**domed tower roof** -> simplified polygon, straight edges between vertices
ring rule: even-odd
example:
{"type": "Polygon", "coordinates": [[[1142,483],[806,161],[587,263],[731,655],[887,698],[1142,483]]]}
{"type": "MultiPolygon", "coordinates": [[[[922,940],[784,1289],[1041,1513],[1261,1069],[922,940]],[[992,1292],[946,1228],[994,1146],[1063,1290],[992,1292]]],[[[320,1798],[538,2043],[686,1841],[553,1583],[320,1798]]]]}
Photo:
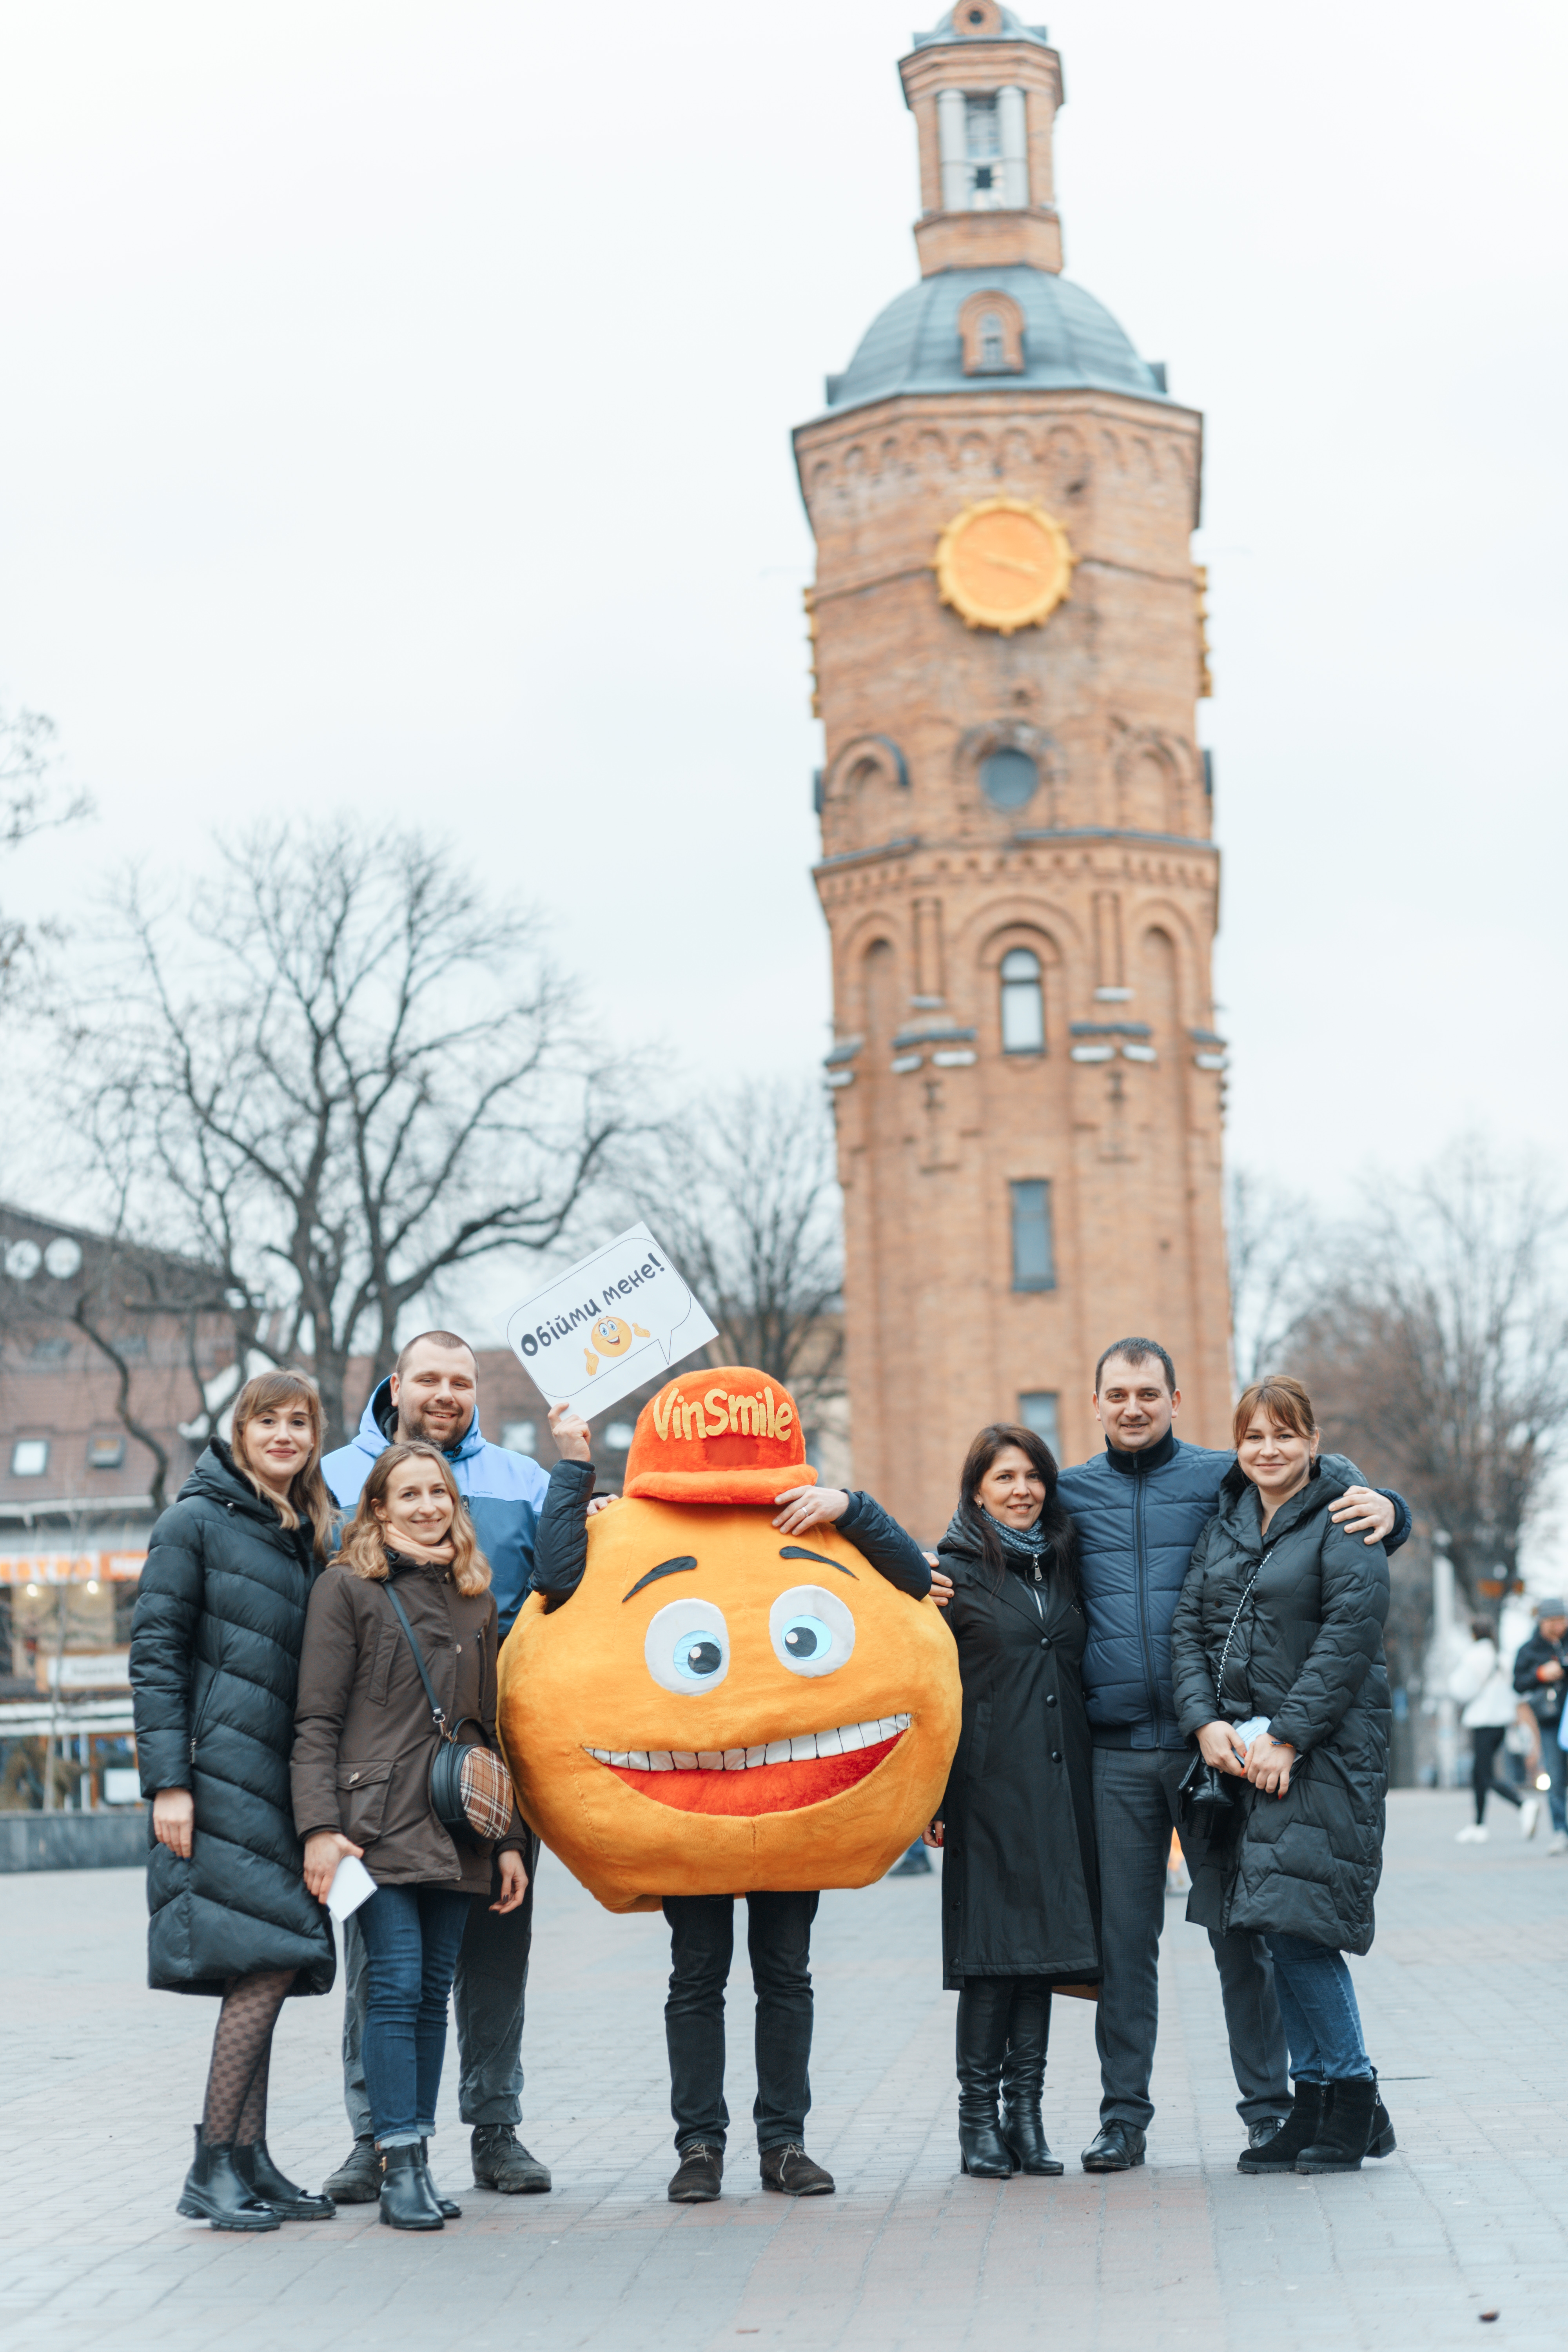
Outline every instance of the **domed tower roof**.
{"type": "Polygon", "coordinates": [[[845,373],[826,379],[826,406],[837,412],[901,394],[973,392],[977,377],[966,369],[959,314],[972,297],[989,290],[1010,298],[1022,315],[1022,366],[1000,380],[1009,391],[1022,384],[1056,388],[1086,386],[1163,399],[1163,373],[1143,361],[1112,315],[1088,291],[1057,274],[1018,264],[996,269],[952,269],[924,278],[897,297],[873,320],[845,373]]]}
{"type": "Polygon", "coordinates": [[[973,0],[958,0],[958,5],[949,9],[931,31],[913,34],[911,47],[916,50],[967,38],[1008,38],[1049,47],[1047,27],[1023,25],[1014,11],[1002,5],[988,11],[973,0]],[[994,20],[987,24],[988,15],[994,20]]]}

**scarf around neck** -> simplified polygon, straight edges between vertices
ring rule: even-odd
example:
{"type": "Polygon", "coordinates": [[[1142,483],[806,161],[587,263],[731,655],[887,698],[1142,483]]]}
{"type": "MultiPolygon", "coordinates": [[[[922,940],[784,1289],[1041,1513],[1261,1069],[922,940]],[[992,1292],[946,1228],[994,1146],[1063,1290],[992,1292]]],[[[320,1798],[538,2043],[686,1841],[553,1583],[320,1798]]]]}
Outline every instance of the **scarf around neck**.
{"type": "Polygon", "coordinates": [[[1043,1512],[1028,1529],[1018,1530],[998,1519],[982,1506],[983,1513],[998,1538],[1005,1553],[1021,1567],[1026,1562],[1032,1570],[1034,1580],[1040,1581],[1042,1558],[1048,1548],[1049,1538],[1043,1527],[1043,1512]]]}

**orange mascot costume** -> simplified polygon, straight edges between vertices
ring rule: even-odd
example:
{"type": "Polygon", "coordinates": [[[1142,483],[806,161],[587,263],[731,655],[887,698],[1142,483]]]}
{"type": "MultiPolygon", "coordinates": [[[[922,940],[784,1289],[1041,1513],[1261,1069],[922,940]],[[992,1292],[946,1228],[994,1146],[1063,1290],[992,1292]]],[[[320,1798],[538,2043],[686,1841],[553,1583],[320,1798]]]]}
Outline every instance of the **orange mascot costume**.
{"type": "Polygon", "coordinates": [[[564,1601],[535,1591],[524,1606],[500,1658],[500,1727],[523,1814],[546,1844],[609,1910],[658,1909],[662,1897],[863,1886],[882,1876],[937,1811],[958,1737],[962,1696],[955,1645],[934,1603],[898,1589],[832,1524],[793,1542],[771,1524],[780,1491],[814,1483],[793,1397],[757,1370],[734,1367],[679,1376],[642,1410],[627,1459],[624,1496],[589,1519],[582,1579],[564,1601]]]}

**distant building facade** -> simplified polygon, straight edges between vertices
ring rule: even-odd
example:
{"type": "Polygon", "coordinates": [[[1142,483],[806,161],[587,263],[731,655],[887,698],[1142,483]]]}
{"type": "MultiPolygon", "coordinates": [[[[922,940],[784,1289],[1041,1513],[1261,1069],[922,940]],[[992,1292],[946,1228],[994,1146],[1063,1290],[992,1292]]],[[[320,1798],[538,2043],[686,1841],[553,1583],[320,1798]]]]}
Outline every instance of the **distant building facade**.
{"type": "Polygon", "coordinates": [[[1222,1438],[1231,1398],[1221,1167],[1224,1046],[1215,1031],[1210,962],[1219,890],[1207,763],[1197,744],[1196,701],[1208,690],[1201,592],[1189,545],[1199,510],[1202,427],[1094,299],[1064,278],[1051,159],[1062,68],[1045,34],[989,0],[961,0],[900,66],[920,148],[919,281],[877,318],[795,449],[818,556],[810,609],[816,702],[826,730],[816,883],[831,937],[836,1035],[829,1057],[847,1215],[846,1333],[855,1475],[929,1540],[946,1522],[964,1446],[986,1420],[1024,1418],[1071,1461],[1093,1449],[1089,1381],[1098,1349],[1124,1331],[1152,1331],[1175,1354],[1191,1436],[1222,1438]]]}

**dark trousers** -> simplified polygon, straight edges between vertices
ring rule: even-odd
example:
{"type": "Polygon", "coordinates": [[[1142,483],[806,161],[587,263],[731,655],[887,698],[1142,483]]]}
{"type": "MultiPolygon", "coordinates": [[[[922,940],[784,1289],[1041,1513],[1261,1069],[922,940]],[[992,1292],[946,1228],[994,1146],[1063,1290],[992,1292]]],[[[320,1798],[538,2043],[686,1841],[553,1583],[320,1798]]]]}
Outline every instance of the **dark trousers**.
{"type": "Polygon", "coordinates": [[[1477,1825],[1483,1823],[1488,1794],[1495,1794],[1518,1809],[1523,1801],[1518,1790],[1510,1782],[1500,1782],[1492,1777],[1497,1752],[1506,1737],[1507,1727],[1477,1727],[1472,1729],[1473,1762],[1472,1781],[1477,1825]]]}
{"type": "MultiPolygon", "coordinates": [[[[459,2114],[468,2126],[519,2125],[524,2080],[521,2049],[539,1846],[531,1838],[522,1856],[530,1879],[523,1903],[511,1914],[497,1916],[484,1900],[472,1897],[453,1985],[459,2056],[459,2114]]],[[[372,2126],[363,2055],[366,1985],[364,1946],[357,1912],[346,1922],[342,1935],[345,1989],[342,2053],[345,2105],[355,2137],[370,2137],[372,2126]]]]}
{"type": "Polygon", "coordinates": [[[363,2046],[365,2076],[375,2137],[383,2147],[405,2146],[433,2132],[447,2038],[447,2004],[459,1947],[470,1907],[478,1898],[446,1887],[381,1886],[360,1910],[368,1988],[363,2046]]]}
{"type": "MultiPolygon", "coordinates": [[[[817,1893],[757,1893],[746,1896],[748,1950],[755,1992],[755,2065],[758,2088],[753,2108],[759,2151],[803,2140],[810,2097],[808,2069],[813,2027],[813,2000],[809,1964],[810,1931],[819,1901],[817,1893]]],[[[663,1910],[671,1930],[672,1969],[665,2013],[677,2150],[700,2143],[723,2148],[730,2117],[723,2092],[725,2060],[724,1995],[733,1953],[735,1898],[728,1896],[665,1897],[663,1910]]]]}
{"type": "MultiPolygon", "coordinates": [[[[1165,1915],[1165,1876],[1179,1782],[1190,1761],[1190,1751],[1095,1749],[1094,1801],[1100,1881],[1102,1976],[1095,2032],[1102,2074],[1101,2123],[1119,2120],[1145,2130],[1154,2113],[1149,2091],[1158,2026],[1158,1948],[1165,1915]]],[[[1290,2111],[1286,2039],[1268,1948],[1259,1936],[1208,1931],[1220,1979],[1239,2114],[1247,2125],[1290,2111]]]]}

